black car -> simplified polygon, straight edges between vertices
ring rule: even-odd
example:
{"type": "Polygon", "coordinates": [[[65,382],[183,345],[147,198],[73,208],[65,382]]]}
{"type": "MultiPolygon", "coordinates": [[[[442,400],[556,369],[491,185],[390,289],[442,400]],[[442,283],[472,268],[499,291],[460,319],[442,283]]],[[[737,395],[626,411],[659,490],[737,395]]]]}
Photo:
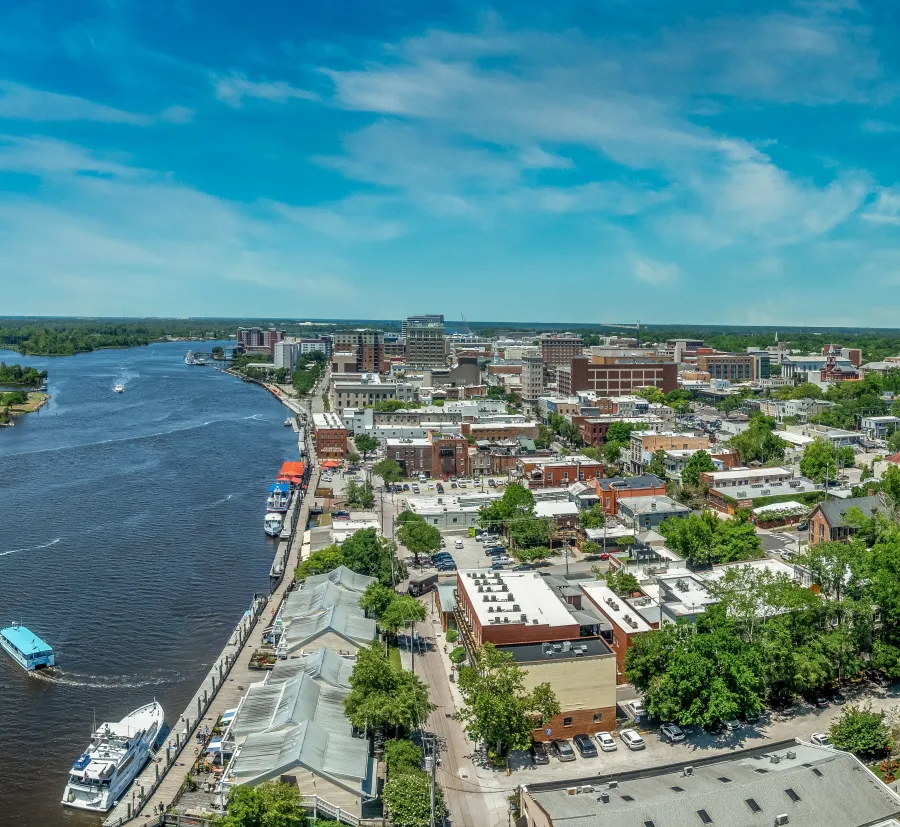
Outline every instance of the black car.
{"type": "Polygon", "coordinates": [[[445,552],[439,552],[435,554],[431,557],[432,562],[448,561],[452,561],[453,559],[452,555],[448,552],[444,551],[445,552]]]}
{"type": "Polygon", "coordinates": [[[576,734],[572,740],[582,757],[588,758],[593,757],[597,757],[598,753],[596,746],[590,736],[586,734],[576,734]]]}
{"type": "Polygon", "coordinates": [[[444,492],[444,487],[441,483],[437,483],[436,488],[437,493],[439,493],[443,494],[444,492]]]}
{"type": "Polygon", "coordinates": [[[530,748],[530,752],[533,763],[542,765],[549,764],[550,760],[549,752],[546,744],[542,742],[533,742],[530,748]]]}
{"type": "Polygon", "coordinates": [[[807,531],[809,526],[808,522],[807,521],[803,521],[797,524],[797,531],[807,531]]]}
{"type": "Polygon", "coordinates": [[[485,551],[486,556],[494,556],[506,554],[507,550],[504,546],[490,546],[485,551]]]}
{"type": "Polygon", "coordinates": [[[815,706],[820,709],[824,709],[828,707],[829,703],[827,698],[823,695],[818,694],[811,697],[807,700],[815,706]]]}
{"type": "Polygon", "coordinates": [[[440,572],[449,571],[457,571],[457,566],[454,561],[450,560],[448,561],[440,561],[436,564],[435,568],[440,572]]]}
{"type": "Polygon", "coordinates": [[[405,491],[410,491],[410,485],[408,484],[403,484],[402,486],[402,490],[405,491]]]}
{"type": "Polygon", "coordinates": [[[513,567],[511,570],[515,572],[520,571],[530,571],[534,570],[534,565],[526,563],[522,563],[513,567]]]}
{"type": "Polygon", "coordinates": [[[830,700],[832,704],[839,705],[843,705],[847,702],[845,697],[841,692],[835,691],[830,694],[830,700]]]}

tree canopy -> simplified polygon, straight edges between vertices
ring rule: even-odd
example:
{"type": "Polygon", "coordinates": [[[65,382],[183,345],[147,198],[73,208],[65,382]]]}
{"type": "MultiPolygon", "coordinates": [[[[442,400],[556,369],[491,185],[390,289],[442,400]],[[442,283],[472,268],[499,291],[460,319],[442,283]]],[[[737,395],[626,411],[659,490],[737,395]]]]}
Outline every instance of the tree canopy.
{"type": "Polygon", "coordinates": [[[752,462],[758,462],[764,465],[773,462],[782,460],[786,449],[786,443],[772,433],[772,427],[767,418],[758,417],[751,419],[748,429],[730,438],[726,444],[737,451],[743,464],[746,465],[752,462]]]}
{"type": "Polygon", "coordinates": [[[374,464],[372,468],[373,474],[382,479],[385,485],[390,485],[399,481],[402,477],[402,473],[400,465],[395,460],[385,459],[374,464]]]}
{"type": "Polygon", "coordinates": [[[840,717],[833,721],[829,730],[830,740],[836,748],[869,758],[880,757],[892,744],[891,734],[886,721],[885,712],[872,710],[871,705],[864,707],[849,705],[842,710],[840,717]]]}
{"type": "Polygon", "coordinates": [[[379,446],[378,438],[370,434],[362,433],[364,434],[359,434],[354,437],[354,442],[358,451],[361,452],[364,458],[370,453],[377,450],[379,446]]]}
{"type": "Polygon", "coordinates": [[[508,749],[523,750],[530,746],[532,730],[553,716],[560,714],[560,706],[548,683],[540,684],[531,691],[525,689],[525,671],[513,662],[512,654],[501,651],[489,643],[476,650],[472,664],[459,667],[459,687],[465,705],[456,714],[471,738],[485,743],[495,756],[503,755],[508,749]]]}
{"type": "Polygon", "coordinates": [[[853,467],[855,460],[855,453],[850,446],[836,447],[832,441],[817,437],[813,442],[807,445],[802,456],[799,467],[802,475],[818,483],[822,483],[827,479],[837,479],[839,468],[853,467]]]}
{"type": "Polygon", "coordinates": [[[229,794],[226,815],[213,817],[212,824],[216,827],[306,827],[308,820],[305,809],[302,804],[300,790],[296,785],[273,781],[255,786],[242,785],[233,787],[229,794]]]}
{"type": "Polygon", "coordinates": [[[393,585],[395,576],[397,582],[404,579],[406,575],[405,567],[402,562],[396,558],[396,545],[392,541],[380,536],[375,528],[367,528],[356,532],[344,541],[341,545],[343,564],[359,574],[376,577],[383,585],[393,585]]]}
{"type": "Polygon", "coordinates": [[[341,545],[333,544],[310,554],[308,558],[299,564],[295,571],[296,579],[302,581],[313,575],[323,574],[334,570],[341,566],[344,561],[341,545]]]}
{"type": "Polygon", "coordinates": [[[709,473],[715,471],[716,467],[707,451],[701,449],[695,452],[689,459],[681,473],[681,480],[683,484],[694,486],[699,485],[701,473],[709,473]]]}
{"type": "Polygon", "coordinates": [[[428,554],[439,550],[441,546],[441,535],[437,527],[430,525],[419,515],[406,509],[397,516],[397,540],[413,553],[417,566],[421,555],[428,554]]]}
{"type": "Polygon", "coordinates": [[[681,556],[692,566],[702,566],[725,563],[762,556],[762,545],[753,525],[746,520],[737,517],[722,521],[714,512],[707,510],[698,515],[692,514],[684,518],[669,518],[661,523],[658,530],[665,537],[669,548],[681,556]]]}
{"type": "MultiPolygon", "coordinates": [[[[409,770],[403,773],[392,773],[385,785],[382,796],[386,811],[392,824],[396,827],[429,827],[431,822],[430,778],[425,772],[409,770]]],[[[435,824],[443,824],[446,811],[441,787],[435,786],[435,824]]]]}
{"type": "Polygon", "coordinates": [[[582,528],[601,528],[605,522],[605,515],[601,503],[596,503],[591,508],[583,510],[579,513],[579,521],[582,528]]]}
{"type": "Polygon", "coordinates": [[[650,461],[647,466],[647,472],[657,477],[662,480],[666,479],[666,450],[661,448],[652,453],[650,461]]]}
{"type": "Polygon", "coordinates": [[[360,482],[352,477],[347,483],[344,493],[347,506],[363,509],[371,509],[374,505],[374,493],[373,488],[370,482],[366,481],[360,482]]]}

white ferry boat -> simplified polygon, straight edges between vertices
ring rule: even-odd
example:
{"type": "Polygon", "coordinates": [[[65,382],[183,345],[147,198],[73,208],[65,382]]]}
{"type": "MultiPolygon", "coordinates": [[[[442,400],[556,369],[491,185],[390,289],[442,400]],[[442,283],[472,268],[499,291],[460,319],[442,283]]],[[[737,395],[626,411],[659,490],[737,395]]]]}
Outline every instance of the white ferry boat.
{"type": "Polygon", "coordinates": [[[55,666],[55,656],[52,649],[48,644],[26,627],[17,622],[13,622],[10,626],[0,630],[0,646],[23,668],[28,671],[55,666]]]}
{"type": "Polygon", "coordinates": [[[191,365],[195,364],[195,359],[192,351],[189,350],[184,357],[184,361],[186,365],[191,365]]]}
{"type": "Polygon", "coordinates": [[[279,536],[281,534],[283,523],[283,515],[280,513],[271,512],[266,514],[264,521],[264,529],[266,534],[273,537],[279,536]]]}
{"type": "Polygon", "coordinates": [[[89,745],[72,766],[62,800],[62,805],[104,813],[112,808],[150,759],[164,721],[163,709],[158,702],[154,701],[137,709],[117,723],[103,723],[93,734],[89,745]]]}
{"type": "Polygon", "coordinates": [[[290,483],[286,482],[277,482],[270,487],[266,503],[267,510],[282,513],[287,512],[290,501],[290,483]]]}

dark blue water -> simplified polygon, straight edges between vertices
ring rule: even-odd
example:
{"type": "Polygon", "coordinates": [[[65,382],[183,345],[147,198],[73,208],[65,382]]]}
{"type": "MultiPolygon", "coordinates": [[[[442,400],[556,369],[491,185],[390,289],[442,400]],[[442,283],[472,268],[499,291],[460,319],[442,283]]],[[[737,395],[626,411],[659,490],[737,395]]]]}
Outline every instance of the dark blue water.
{"type": "Polygon", "coordinates": [[[88,741],[92,720],[118,720],[134,708],[156,698],[163,704],[168,722],[178,717],[256,591],[266,591],[275,546],[262,532],[265,492],[285,459],[297,459],[296,438],[283,424],[287,410],[265,391],[208,367],[191,367],[182,363],[188,344],[172,343],[53,359],[28,357],[0,351],[0,359],[48,369],[51,403],[37,413],[18,418],[14,428],[0,428],[0,626],[19,619],[53,645],[60,668],[53,678],[29,676],[0,650],[0,825],[95,825],[99,819],[60,806],[67,771],[88,741]],[[127,387],[121,395],[111,390],[118,381],[127,387]]]}

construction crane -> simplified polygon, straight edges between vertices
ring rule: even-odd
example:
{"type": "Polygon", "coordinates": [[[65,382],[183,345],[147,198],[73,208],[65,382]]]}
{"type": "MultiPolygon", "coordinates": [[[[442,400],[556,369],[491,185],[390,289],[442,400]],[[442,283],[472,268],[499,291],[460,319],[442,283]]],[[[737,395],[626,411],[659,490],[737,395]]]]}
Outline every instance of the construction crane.
{"type": "Polygon", "coordinates": [[[470,327],[464,314],[460,314],[463,327],[464,327],[464,334],[471,338],[473,334],[470,327]]]}
{"type": "Polygon", "coordinates": [[[602,327],[607,327],[629,329],[636,330],[637,334],[636,336],[638,345],[639,348],[641,343],[640,330],[641,328],[639,319],[635,324],[604,323],[597,323],[597,326],[602,327]]]}

